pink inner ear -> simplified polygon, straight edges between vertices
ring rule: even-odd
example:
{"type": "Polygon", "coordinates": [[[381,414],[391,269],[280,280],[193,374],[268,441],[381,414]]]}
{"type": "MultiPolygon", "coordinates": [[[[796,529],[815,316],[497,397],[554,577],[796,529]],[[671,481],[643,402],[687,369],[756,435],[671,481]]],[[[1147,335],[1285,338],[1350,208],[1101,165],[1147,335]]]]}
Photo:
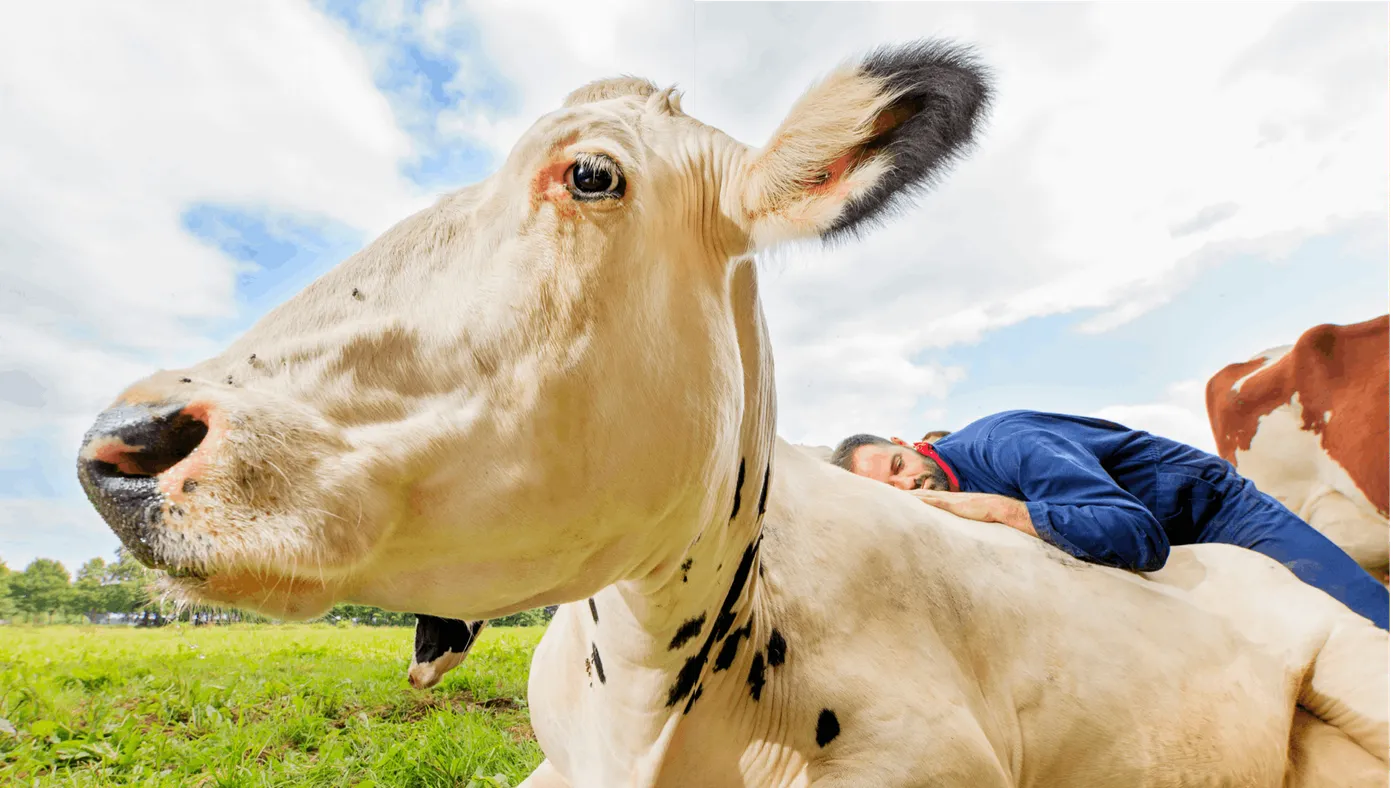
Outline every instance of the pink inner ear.
{"type": "Polygon", "coordinates": [[[808,189],[812,192],[819,193],[828,191],[834,188],[851,168],[855,160],[855,151],[845,153],[837,159],[822,172],[821,179],[808,189]]]}
{"type": "Polygon", "coordinates": [[[872,137],[880,137],[898,125],[909,119],[914,114],[901,107],[896,107],[882,111],[872,123],[872,137]]]}
{"type": "MultiPolygon", "coordinates": [[[[865,145],[860,145],[844,154],[837,159],[822,172],[819,181],[808,190],[814,193],[821,193],[833,189],[851,169],[874,152],[865,145]]],[[[913,112],[904,106],[897,105],[879,113],[872,123],[870,141],[876,140],[911,117],[913,112]]]]}

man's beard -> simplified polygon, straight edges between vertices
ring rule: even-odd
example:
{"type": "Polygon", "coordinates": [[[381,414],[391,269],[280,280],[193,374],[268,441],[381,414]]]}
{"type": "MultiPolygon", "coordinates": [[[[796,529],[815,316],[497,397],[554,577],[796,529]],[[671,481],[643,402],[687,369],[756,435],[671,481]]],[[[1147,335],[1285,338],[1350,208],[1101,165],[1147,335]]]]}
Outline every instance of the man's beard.
{"type": "Polygon", "coordinates": [[[928,490],[947,491],[951,488],[947,475],[932,458],[919,454],[926,472],[917,477],[915,483],[915,488],[928,490]]]}

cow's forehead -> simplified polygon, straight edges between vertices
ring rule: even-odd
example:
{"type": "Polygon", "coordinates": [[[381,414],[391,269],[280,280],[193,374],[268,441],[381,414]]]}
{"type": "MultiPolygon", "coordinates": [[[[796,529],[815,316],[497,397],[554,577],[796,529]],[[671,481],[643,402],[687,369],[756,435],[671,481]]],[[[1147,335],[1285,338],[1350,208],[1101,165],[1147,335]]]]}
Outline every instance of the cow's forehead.
{"type": "MultiPolygon", "coordinates": [[[[738,145],[728,135],[688,115],[680,108],[679,95],[675,89],[655,89],[649,82],[650,92],[637,92],[633,90],[609,89],[611,81],[587,86],[574,93],[564,106],[540,117],[521,137],[510,158],[523,165],[573,145],[600,147],[613,154],[619,154],[630,160],[622,163],[640,167],[645,161],[644,149],[654,152],[677,152],[670,149],[681,146],[690,156],[713,150],[715,144],[738,145]],[[702,140],[707,144],[702,146],[683,145],[684,140],[702,140]],[[575,98],[581,91],[594,99],[581,103],[575,98]]],[[[630,89],[635,80],[616,80],[630,89]]]]}

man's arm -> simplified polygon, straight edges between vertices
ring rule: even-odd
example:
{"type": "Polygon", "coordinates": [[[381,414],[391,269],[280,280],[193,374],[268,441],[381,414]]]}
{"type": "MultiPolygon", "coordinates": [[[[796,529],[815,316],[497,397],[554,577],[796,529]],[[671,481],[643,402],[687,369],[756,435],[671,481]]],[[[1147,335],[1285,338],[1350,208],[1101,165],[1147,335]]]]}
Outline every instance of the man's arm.
{"type": "Polygon", "coordinates": [[[1006,525],[1034,537],[1038,537],[1025,502],[1005,496],[993,494],[939,491],[935,490],[912,490],[913,494],[925,503],[944,510],[966,519],[1006,525]]]}
{"type": "Polygon", "coordinates": [[[1095,457],[1083,447],[1048,430],[1025,430],[1002,437],[993,447],[993,461],[999,472],[1019,490],[1027,502],[1026,509],[1037,536],[1081,559],[1135,571],[1157,571],[1166,563],[1170,545],[1164,529],[1142,503],[1122,489],[1104,470],[1095,457]]]}

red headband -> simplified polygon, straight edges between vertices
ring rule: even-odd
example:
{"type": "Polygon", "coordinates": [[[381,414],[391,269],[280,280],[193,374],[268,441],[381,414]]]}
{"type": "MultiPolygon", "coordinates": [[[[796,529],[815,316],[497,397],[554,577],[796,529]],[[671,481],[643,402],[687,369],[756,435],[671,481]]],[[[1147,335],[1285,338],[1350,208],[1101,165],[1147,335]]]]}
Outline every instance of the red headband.
{"type": "Polygon", "coordinates": [[[896,438],[895,442],[909,447],[922,455],[934,460],[947,476],[949,481],[951,491],[956,492],[960,491],[960,483],[951,467],[937,454],[931,443],[921,441],[910,445],[896,438]]]}

